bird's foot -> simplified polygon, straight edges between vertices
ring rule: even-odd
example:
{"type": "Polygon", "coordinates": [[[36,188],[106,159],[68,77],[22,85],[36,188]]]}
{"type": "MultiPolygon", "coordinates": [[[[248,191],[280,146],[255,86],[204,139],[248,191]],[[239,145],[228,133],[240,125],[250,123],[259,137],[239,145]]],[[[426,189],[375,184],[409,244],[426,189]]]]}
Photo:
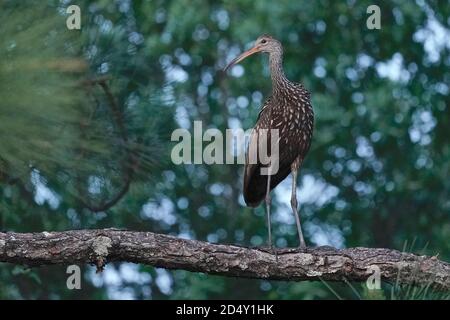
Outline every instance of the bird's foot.
{"type": "Polygon", "coordinates": [[[301,240],[299,243],[299,244],[298,248],[305,249],[307,248],[306,244],[304,240],[301,240]]]}
{"type": "Polygon", "coordinates": [[[257,246],[252,248],[269,253],[273,253],[278,249],[273,246],[269,245],[265,245],[261,246],[257,246]]]}
{"type": "Polygon", "coordinates": [[[277,248],[272,245],[268,245],[264,246],[259,246],[254,248],[261,251],[275,255],[276,262],[278,262],[278,248],[277,248]]]}
{"type": "Polygon", "coordinates": [[[299,235],[299,244],[298,249],[302,250],[306,250],[307,248],[306,243],[303,237],[303,235],[304,234],[300,233],[301,231],[300,229],[299,235]]]}

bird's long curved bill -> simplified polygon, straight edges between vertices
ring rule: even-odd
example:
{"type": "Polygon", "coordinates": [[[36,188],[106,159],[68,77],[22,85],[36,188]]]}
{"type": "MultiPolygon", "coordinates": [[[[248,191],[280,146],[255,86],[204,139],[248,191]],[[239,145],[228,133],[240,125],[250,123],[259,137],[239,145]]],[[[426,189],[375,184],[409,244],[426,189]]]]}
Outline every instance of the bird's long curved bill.
{"type": "Polygon", "coordinates": [[[224,71],[226,71],[231,67],[236,64],[240,62],[249,56],[255,53],[259,52],[259,49],[256,47],[254,47],[246,51],[231,61],[224,69],[224,71]]]}

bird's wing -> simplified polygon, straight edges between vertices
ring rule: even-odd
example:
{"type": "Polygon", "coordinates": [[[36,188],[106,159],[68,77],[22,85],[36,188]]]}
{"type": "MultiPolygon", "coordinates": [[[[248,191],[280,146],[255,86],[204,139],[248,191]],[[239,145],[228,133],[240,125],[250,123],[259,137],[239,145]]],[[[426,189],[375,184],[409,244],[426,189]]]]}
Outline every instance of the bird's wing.
{"type": "MultiPolygon", "coordinates": [[[[267,187],[267,175],[261,174],[261,169],[266,167],[259,157],[260,146],[267,146],[272,162],[277,161],[278,165],[277,172],[271,176],[270,190],[274,188],[291,173],[291,164],[299,157],[303,159],[309,149],[312,135],[312,117],[311,120],[311,125],[303,121],[299,121],[302,127],[292,121],[285,121],[286,113],[280,108],[273,108],[270,103],[270,99],[268,99],[261,111],[256,124],[250,136],[247,152],[244,176],[244,198],[247,204],[251,206],[257,206],[264,198],[267,187]],[[275,146],[279,150],[271,150],[270,135],[263,132],[262,129],[278,129],[278,142],[275,146]],[[291,128],[290,126],[296,126],[291,128]]],[[[261,154],[266,154],[265,149],[261,154]]]]}
{"type": "Polygon", "coordinates": [[[268,158],[264,159],[263,156],[270,156],[270,162],[279,164],[275,169],[277,173],[272,173],[271,180],[270,189],[276,187],[290,172],[290,165],[295,159],[291,154],[287,152],[287,146],[279,145],[281,141],[277,140],[271,141],[273,125],[277,117],[276,110],[272,104],[272,100],[269,98],[264,105],[259,114],[258,119],[250,135],[249,143],[247,148],[246,161],[244,172],[244,188],[243,190],[245,203],[250,206],[257,206],[264,198],[267,188],[268,158]],[[279,150],[272,150],[273,147],[279,150]]]}
{"type": "Polygon", "coordinates": [[[256,120],[258,122],[261,117],[262,114],[266,111],[267,111],[268,107],[271,103],[272,99],[272,97],[269,97],[265,102],[263,106],[259,112],[256,120]]]}
{"type": "MultiPolygon", "coordinates": [[[[268,129],[270,124],[270,114],[269,110],[270,108],[271,98],[269,97],[265,102],[258,115],[256,123],[250,134],[249,141],[247,148],[245,165],[244,168],[244,185],[243,190],[245,202],[251,206],[257,206],[261,200],[260,199],[259,192],[256,192],[249,188],[256,183],[252,179],[259,170],[261,164],[258,158],[258,143],[268,145],[260,139],[267,139],[267,136],[261,135],[261,129],[268,129]]],[[[257,173],[258,177],[259,173],[257,173]]]]}

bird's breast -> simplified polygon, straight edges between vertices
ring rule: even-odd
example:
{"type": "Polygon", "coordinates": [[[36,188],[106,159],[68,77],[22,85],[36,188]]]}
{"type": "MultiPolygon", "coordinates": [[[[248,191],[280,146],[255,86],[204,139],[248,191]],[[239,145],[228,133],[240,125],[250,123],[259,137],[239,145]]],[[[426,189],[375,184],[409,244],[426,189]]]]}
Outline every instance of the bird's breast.
{"type": "Polygon", "coordinates": [[[309,97],[298,94],[294,94],[289,96],[279,97],[272,100],[270,114],[267,119],[270,124],[266,128],[274,129],[278,130],[278,135],[281,143],[285,143],[295,148],[296,145],[301,144],[309,145],[309,143],[312,137],[314,122],[314,115],[309,97]]]}
{"type": "Polygon", "coordinates": [[[302,102],[301,97],[292,96],[290,101],[286,99],[282,99],[277,103],[275,101],[271,111],[271,128],[277,129],[292,130],[300,130],[306,126],[313,121],[314,114],[311,105],[309,101],[305,99],[302,102]]]}

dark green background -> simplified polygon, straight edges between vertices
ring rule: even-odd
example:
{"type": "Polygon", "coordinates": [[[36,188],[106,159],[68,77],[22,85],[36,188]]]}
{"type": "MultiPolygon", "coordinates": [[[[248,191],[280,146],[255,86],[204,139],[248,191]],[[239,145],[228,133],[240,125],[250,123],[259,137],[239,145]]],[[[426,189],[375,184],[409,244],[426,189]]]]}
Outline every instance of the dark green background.
{"type": "MultiPolygon", "coordinates": [[[[311,245],[386,247],[433,255],[450,261],[450,156],[449,75],[450,23],[448,1],[99,1],[1,1],[0,13],[0,231],[32,232],[111,227],[152,231],[214,242],[259,245],[267,240],[263,207],[253,210],[244,206],[242,196],[242,165],[173,165],[170,159],[172,130],[201,119],[205,128],[252,127],[264,98],[271,91],[266,56],[249,58],[226,77],[219,70],[261,34],[268,32],[283,43],[285,51],[284,68],[289,79],[303,83],[311,93],[316,117],[312,147],[301,172],[299,200],[306,240],[311,245]],[[79,87],[80,80],[106,75],[119,106],[119,114],[128,138],[126,145],[100,87],[79,87]],[[82,202],[97,204],[112,197],[122,188],[128,169],[136,159],[140,165],[125,196],[113,208],[93,214],[82,202]],[[71,3],[81,6],[82,22],[81,31],[69,31],[65,26],[65,8],[71,3]],[[366,8],[373,3],[381,7],[381,30],[366,29],[366,8]],[[77,61],[70,69],[52,66],[54,61],[77,61]]],[[[226,298],[300,299],[374,298],[359,284],[331,283],[314,282],[294,283],[227,278],[180,271],[168,271],[130,264],[109,264],[104,273],[96,276],[94,267],[83,266],[82,290],[67,290],[65,267],[60,266],[31,269],[0,263],[0,298],[14,299],[131,298],[171,299],[226,298]]],[[[295,224],[285,200],[290,184],[290,177],[275,193],[273,233],[278,246],[297,246],[295,224]]],[[[375,297],[416,297],[401,290],[386,284],[375,297]]]]}

